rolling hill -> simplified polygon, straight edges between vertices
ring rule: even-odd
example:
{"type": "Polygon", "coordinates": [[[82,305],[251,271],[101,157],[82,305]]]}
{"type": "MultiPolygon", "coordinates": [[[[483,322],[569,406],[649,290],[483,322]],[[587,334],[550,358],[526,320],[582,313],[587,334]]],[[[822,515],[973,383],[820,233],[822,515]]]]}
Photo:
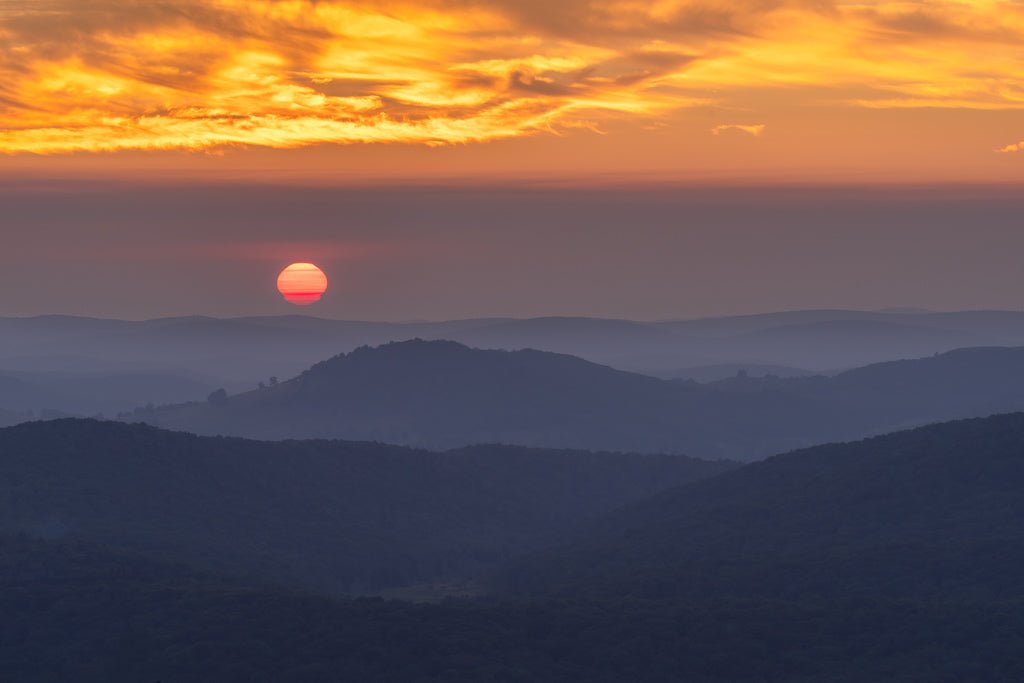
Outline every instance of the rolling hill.
{"type": "Polygon", "coordinates": [[[337,583],[308,580],[358,560],[384,563],[391,577],[405,573],[426,544],[456,561],[465,551],[508,545],[509,518],[533,537],[537,518],[553,521],[549,533],[598,491],[622,491],[714,465],[679,459],[498,449],[437,454],[361,444],[315,442],[275,444],[190,437],[142,427],[83,421],[32,423],[0,432],[0,666],[8,679],[32,683],[105,683],[112,680],[237,681],[581,681],[835,683],[1013,681],[1024,676],[1024,581],[1021,577],[1024,467],[1024,414],[952,423],[783,455],[666,490],[590,521],[586,530],[565,533],[563,543],[504,569],[506,594],[428,602],[323,597],[307,591],[337,590],[337,583]],[[457,475],[460,471],[481,484],[475,490],[457,475]],[[268,581],[302,587],[300,592],[267,585],[268,581]],[[376,540],[400,550],[382,554],[376,540]]]}
{"type": "Polygon", "coordinates": [[[731,466],[677,457],[482,447],[439,453],[375,444],[319,441],[267,443],[169,433],[146,426],[84,420],[61,420],[29,423],[0,430],[0,534],[110,546],[157,561],[176,563],[233,577],[336,594],[370,592],[413,584],[464,580],[515,555],[546,544],[587,520],[675,484],[725,471],[731,466]]]}
{"type": "Polygon", "coordinates": [[[677,600],[728,598],[786,600],[912,599],[933,602],[1020,600],[1024,597],[1024,498],[1024,413],[950,422],[846,444],[833,444],[781,455],[702,482],[676,488],[608,516],[572,543],[530,559],[505,575],[513,592],[530,595],[677,600]]]}
{"type": "Polygon", "coordinates": [[[818,425],[829,419],[814,403],[796,395],[783,406],[758,394],[720,391],[689,382],[673,382],[617,370],[570,356],[530,350],[512,352],[471,349],[455,342],[414,340],[361,349],[323,361],[293,380],[219,401],[165,407],[134,413],[131,418],[166,428],[210,435],[225,434],[261,439],[312,438],[349,438],[447,449],[477,443],[507,443],[531,446],[632,451],[701,453],[709,459],[766,454],[763,443],[796,445],[815,440],[793,427],[792,416],[818,415],[818,425]],[[724,436],[721,427],[736,431],[738,415],[758,429],[724,436]]]}
{"type": "Polygon", "coordinates": [[[128,418],[171,429],[263,439],[330,438],[373,440],[435,448],[449,448],[478,443],[504,443],[547,447],[683,453],[697,457],[751,460],[804,446],[861,437],[946,419],[979,416],[1024,409],[1024,386],[1015,379],[1024,373],[1024,349],[988,348],[959,350],[919,360],[884,363],[826,377],[738,377],[707,384],[663,380],[613,369],[569,356],[529,350],[515,352],[474,350],[453,342],[414,340],[354,351],[334,357],[281,384],[213,402],[202,402],[137,411],[128,418]]]}

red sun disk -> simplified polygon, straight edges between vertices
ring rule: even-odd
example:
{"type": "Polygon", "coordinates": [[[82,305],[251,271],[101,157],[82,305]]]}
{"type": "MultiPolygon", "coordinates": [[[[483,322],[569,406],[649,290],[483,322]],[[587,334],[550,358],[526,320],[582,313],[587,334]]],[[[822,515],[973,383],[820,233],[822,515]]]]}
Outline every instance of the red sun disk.
{"type": "Polygon", "coordinates": [[[277,282],[278,290],[289,303],[302,306],[310,305],[319,301],[322,295],[327,290],[328,282],[326,276],[320,268],[310,263],[295,263],[290,265],[279,274],[277,282]]]}

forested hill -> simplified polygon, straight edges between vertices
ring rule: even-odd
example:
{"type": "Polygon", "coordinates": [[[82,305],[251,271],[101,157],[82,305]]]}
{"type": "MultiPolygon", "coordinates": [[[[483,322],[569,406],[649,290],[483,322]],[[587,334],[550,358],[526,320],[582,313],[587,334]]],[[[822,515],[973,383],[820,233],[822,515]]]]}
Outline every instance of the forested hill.
{"type": "MultiPolygon", "coordinates": [[[[207,434],[229,434],[260,438],[312,438],[323,437],[367,439],[445,449],[476,443],[514,443],[522,445],[633,451],[677,451],[701,437],[684,439],[688,426],[679,420],[685,406],[708,403],[699,386],[670,382],[601,366],[571,356],[528,350],[514,352],[472,349],[453,342],[416,340],[362,348],[321,362],[294,379],[278,385],[232,397],[226,401],[162,408],[131,417],[161,426],[207,434]]],[[[709,403],[703,410],[715,410],[709,403]]]]}
{"type": "Polygon", "coordinates": [[[166,432],[148,426],[83,420],[28,423],[0,430],[0,533],[101,544],[226,575],[339,594],[438,581],[459,581],[525,551],[537,548],[585,521],[674,485],[723,472],[732,466],[680,457],[561,451],[483,445],[442,454],[380,444],[318,441],[269,443],[166,432]]]}
{"type": "Polygon", "coordinates": [[[80,421],[35,422],[0,432],[0,670],[10,680],[38,683],[132,681],[455,681],[785,683],[1016,681],[1024,677],[1024,598],[1021,551],[1024,415],[943,424],[856,443],[794,453],[665,490],[675,482],[729,468],[671,457],[478,448],[443,454],[371,444],[312,442],[260,443],[168,433],[144,426],[80,421]],[[527,551],[558,526],[574,541],[518,564],[511,575],[519,596],[485,596],[426,604],[372,599],[342,600],[308,594],[308,589],[336,591],[341,581],[363,582],[370,568],[390,579],[422,578],[446,556],[445,572],[484,567],[508,550],[527,551]],[[662,492],[612,514],[599,514],[607,504],[661,488],[662,492]],[[565,526],[573,514],[591,530],[571,533],[565,526]],[[298,593],[265,585],[268,580],[305,589],[298,593]]]}
{"type": "Polygon", "coordinates": [[[912,603],[905,601],[849,601],[830,604],[730,601],[679,604],[637,601],[601,602],[544,600],[520,602],[462,601],[422,604],[375,599],[337,600],[250,587],[125,555],[67,543],[0,536],[0,614],[0,661],[5,680],[21,683],[109,683],[125,681],[173,681],[177,683],[257,683],[351,681],[362,683],[446,683],[454,681],[557,683],[641,681],[645,683],[821,683],[1019,681],[1024,674],[1023,603],[912,603]]]}
{"type": "Polygon", "coordinates": [[[829,445],[778,456],[710,480],[676,488],[607,517],[570,545],[531,559],[506,575],[513,591],[530,594],[671,599],[737,596],[783,599],[886,597],[937,600],[1001,600],[1024,596],[1024,437],[1024,413],[936,425],[847,444],[829,445]]]}
{"type": "Polygon", "coordinates": [[[321,362],[292,380],[234,396],[213,395],[210,401],[138,411],[127,419],[209,435],[221,434],[259,438],[347,438],[440,448],[497,442],[546,447],[684,453],[698,457],[751,460],[810,445],[857,438],[942,420],[1024,410],[1024,349],[991,348],[965,349],[923,359],[879,364],[846,372],[834,377],[766,378],[739,377],[709,384],[659,379],[617,370],[565,355],[526,350],[514,352],[472,349],[453,342],[415,340],[362,349],[321,362]]]}

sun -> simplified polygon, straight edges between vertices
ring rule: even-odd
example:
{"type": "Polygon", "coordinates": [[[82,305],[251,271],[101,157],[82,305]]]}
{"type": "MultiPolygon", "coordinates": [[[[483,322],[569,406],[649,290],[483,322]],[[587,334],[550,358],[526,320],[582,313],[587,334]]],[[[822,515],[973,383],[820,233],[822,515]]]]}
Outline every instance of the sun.
{"type": "Polygon", "coordinates": [[[328,287],[328,280],[324,272],[318,267],[312,263],[301,262],[291,264],[281,271],[277,279],[277,288],[287,302],[302,306],[310,305],[319,301],[328,287]]]}

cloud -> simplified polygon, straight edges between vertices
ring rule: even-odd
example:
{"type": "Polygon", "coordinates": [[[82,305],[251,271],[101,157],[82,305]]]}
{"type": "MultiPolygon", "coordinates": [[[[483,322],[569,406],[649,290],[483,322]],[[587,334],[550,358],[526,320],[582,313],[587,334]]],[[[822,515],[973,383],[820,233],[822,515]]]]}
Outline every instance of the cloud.
{"type": "Polygon", "coordinates": [[[434,145],[492,140],[579,125],[591,111],[652,115],[678,103],[649,91],[656,81],[689,59],[666,48],[637,49],[626,55],[612,49],[555,40],[525,39],[507,17],[490,10],[466,8],[458,13],[439,5],[291,0],[182,0],[151,3],[41,0],[36,4],[7,5],[0,19],[0,147],[1,151],[46,153],[135,149],[198,149],[235,145],[290,147],[321,143],[401,142],[434,145]]]}
{"type": "Polygon", "coordinates": [[[711,129],[711,133],[716,136],[733,131],[748,134],[756,137],[761,135],[766,128],[766,124],[723,124],[715,126],[711,129]]]}
{"type": "Polygon", "coordinates": [[[999,153],[1009,153],[1024,152],[1024,140],[1016,143],[1010,144],[996,150],[999,153]]]}
{"type": "Polygon", "coordinates": [[[731,106],[747,89],[767,89],[799,103],[801,89],[834,89],[836,106],[877,107],[1024,108],[1024,84],[1017,46],[1024,41],[1024,4],[1006,0],[940,3],[884,0],[855,4],[815,0],[419,0],[9,0],[0,3],[0,152],[56,153],[172,149],[207,149],[232,146],[297,147],[316,144],[393,143],[440,145],[479,142],[583,127],[596,128],[607,118],[626,117],[655,121],[677,108],[716,103],[731,106]],[[850,102],[838,96],[854,86],[870,95],[850,102]]]}

